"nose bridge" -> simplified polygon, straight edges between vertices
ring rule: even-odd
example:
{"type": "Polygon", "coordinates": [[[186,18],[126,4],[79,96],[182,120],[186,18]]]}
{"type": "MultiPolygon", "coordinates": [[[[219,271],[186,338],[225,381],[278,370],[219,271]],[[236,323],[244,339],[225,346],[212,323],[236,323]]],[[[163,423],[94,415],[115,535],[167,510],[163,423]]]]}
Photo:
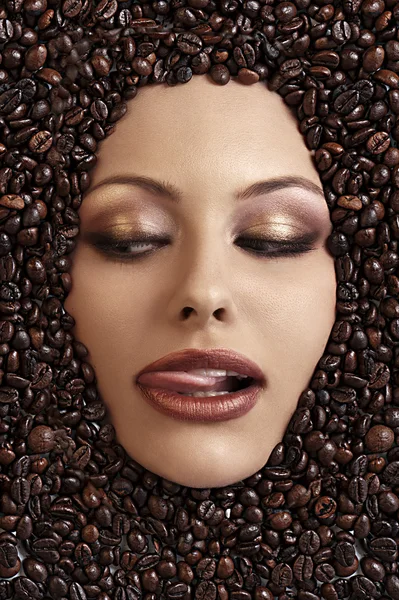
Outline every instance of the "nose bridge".
{"type": "Polygon", "coordinates": [[[178,311],[182,311],[188,308],[194,309],[198,316],[207,320],[214,312],[220,309],[229,309],[232,305],[228,283],[226,279],[227,270],[225,263],[226,251],[224,237],[220,226],[220,221],[215,215],[202,220],[197,215],[197,223],[182,240],[178,260],[178,275],[175,297],[178,311]]]}
{"type": "Polygon", "coordinates": [[[222,282],[223,264],[226,254],[226,250],[223,246],[223,236],[216,223],[217,219],[214,216],[213,219],[202,220],[200,227],[192,228],[183,242],[182,253],[182,272],[185,273],[185,280],[194,287],[199,284],[201,290],[201,283],[207,283],[207,289],[212,289],[214,283],[219,286],[222,282]]]}

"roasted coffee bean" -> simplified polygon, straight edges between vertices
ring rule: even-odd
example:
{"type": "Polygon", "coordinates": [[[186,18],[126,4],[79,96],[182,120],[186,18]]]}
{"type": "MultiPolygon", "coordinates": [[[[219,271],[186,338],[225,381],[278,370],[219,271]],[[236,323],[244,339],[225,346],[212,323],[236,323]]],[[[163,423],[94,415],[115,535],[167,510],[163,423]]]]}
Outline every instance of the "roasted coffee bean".
{"type": "Polygon", "coordinates": [[[386,562],[391,562],[395,561],[398,555],[397,545],[394,539],[387,537],[381,537],[379,538],[375,538],[369,542],[369,548],[372,554],[376,557],[386,562]]]}
{"type": "Polygon", "coordinates": [[[82,8],[82,4],[81,0],[65,0],[62,7],[62,11],[65,17],[72,18],[78,16],[82,8]]]}
{"type": "Polygon", "coordinates": [[[392,430],[388,427],[381,425],[376,425],[369,430],[365,438],[366,447],[373,452],[384,452],[390,449],[394,442],[394,434],[392,430]]]}
{"type": "Polygon", "coordinates": [[[230,74],[228,68],[223,65],[214,65],[209,71],[212,78],[215,82],[221,85],[224,85],[228,83],[230,79],[230,74]]]}
{"type": "Polygon", "coordinates": [[[216,600],[217,594],[217,588],[215,584],[211,581],[203,581],[196,586],[195,599],[198,600],[216,600]]]}
{"type": "Polygon", "coordinates": [[[0,19],[0,43],[3,44],[12,39],[14,33],[14,29],[12,24],[10,20],[6,19],[0,19]]]}
{"type": "Polygon", "coordinates": [[[343,92],[335,99],[334,104],[334,108],[339,114],[346,115],[350,113],[356,107],[359,102],[360,96],[359,92],[355,90],[348,90],[343,92]]]}
{"type": "Polygon", "coordinates": [[[280,563],[273,569],[272,574],[272,580],[277,586],[282,587],[290,586],[292,584],[293,576],[292,570],[289,565],[284,563],[280,563]]]}
{"type": "Polygon", "coordinates": [[[172,599],[177,598],[183,598],[189,589],[185,583],[172,583],[168,588],[166,592],[168,598],[172,599]]]}
{"type": "Polygon", "coordinates": [[[295,561],[293,565],[293,572],[296,579],[301,582],[305,581],[311,578],[313,573],[313,569],[314,567],[313,562],[310,556],[300,555],[295,561]]]}
{"type": "Polygon", "coordinates": [[[25,64],[28,69],[32,71],[35,71],[39,69],[45,64],[47,56],[47,47],[43,44],[36,44],[28,49],[25,56],[25,64]]]}
{"type": "Polygon", "coordinates": [[[374,134],[368,139],[367,144],[367,150],[372,154],[379,154],[385,152],[389,148],[390,142],[389,134],[385,132],[381,131],[374,134]]]}
{"type": "Polygon", "coordinates": [[[54,447],[54,431],[49,427],[40,425],[32,429],[28,437],[28,443],[33,452],[46,452],[51,451],[54,447]]]}
{"type": "Polygon", "coordinates": [[[51,147],[52,143],[52,134],[48,131],[40,131],[33,135],[33,136],[30,140],[28,145],[30,150],[35,153],[39,153],[46,152],[51,147]]]}
{"type": "Polygon", "coordinates": [[[71,600],[87,600],[87,596],[82,585],[77,582],[74,582],[70,584],[69,592],[71,600]]]}
{"type": "Polygon", "coordinates": [[[334,23],[332,27],[332,36],[334,40],[337,44],[341,44],[351,39],[352,33],[350,25],[347,21],[343,20],[339,20],[334,23]]]}
{"type": "Polygon", "coordinates": [[[387,484],[391,486],[398,485],[399,479],[399,461],[393,461],[387,465],[382,474],[382,481],[387,484]]]}
{"type": "Polygon", "coordinates": [[[395,599],[398,598],[399,584],[399,578],[395,575],[387,575],[386,580],[386,587],[387,591],[391,596],[391,597],[395,599]]]}
{"type": "Polygon", "coordinates": [[[349,497],[355,502],[363,502],[366,500],[368,493],[368,486],[367,481],[363,478],[359,476],[354,476],[351,480],[349,484],[348,491],[349,497]]]}
{"type": "Polygon", "coordinates": [[[202,47],[202,43],[201,38],[193,33],[185,33],[177,36],[176,44],[179,49],[186,54],[191,55],[196,55],[201,51],[202,47]]]}
{"type": "Polygon", "coordinates": [[[308,555],[313,555],[319,550],[320,546],[320,538],[318,534],[314,531],[308,530],[301,535],[299,539],[299,549],[303,554],[308,555]]]}
{"type": "Polygon", "coordinates": [[[343,566],[348,567],[352,565],[355,559],[355,549],[353,545],[348,542],[343,541],[338,543],[335,549],[334,558],[343,566]]]}
{"type": "Polygon", "coordinates": [[[90,108],[91,113],[96,120],[105,120],[108,115],[108,109],[106,103],[99,99],[94,101],[90,108]]]}
{"type": "Polygon", "coordinates": [[[22,100],[22,93],[20,89],[15,88],[11,88],[4,92],[0,96],[0,114],[9,114],[13,112],[17,108],[19,104],[22,100]]]}

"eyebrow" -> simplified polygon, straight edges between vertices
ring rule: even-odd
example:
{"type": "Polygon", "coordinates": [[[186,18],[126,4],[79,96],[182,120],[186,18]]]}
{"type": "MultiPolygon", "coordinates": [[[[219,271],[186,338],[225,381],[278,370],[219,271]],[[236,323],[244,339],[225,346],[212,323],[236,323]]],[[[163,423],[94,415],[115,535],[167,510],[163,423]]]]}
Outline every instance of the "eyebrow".
{"type": "MultiPolygon", "coordinates": [[[[300,176],[280,176],[265,180],[259,181],[246,188],[237,190],[233,196],[236,201],[246,200],[260,195],[267,194],[282,189],[293,187],[298,187],[312,193],[320,196],[325,200],[323,189],[306,177],[300,176]]],[[[136,186],[144,190],[167,199],[175,203],[181,203],[183,196],[182,192],[178,188],[172,184],[145,176],[130,175],[118,175],[109,177],[93,186],[87,193],[91,193],[98,188],[105,185],[115,184],[136,186]]]]}

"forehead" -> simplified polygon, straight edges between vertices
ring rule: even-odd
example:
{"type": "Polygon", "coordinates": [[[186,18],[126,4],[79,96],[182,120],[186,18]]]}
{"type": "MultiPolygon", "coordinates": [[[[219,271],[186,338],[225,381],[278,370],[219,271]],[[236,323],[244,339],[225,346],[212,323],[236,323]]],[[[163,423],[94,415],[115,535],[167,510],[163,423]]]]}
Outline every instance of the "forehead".
{"type": "Polygon", "coordinates": [[[139,172],[144,175],[175,176],[183,187],[185,177],[192,183],[196,178],[199,185],[210,179],[222,181],[226,174],[236,178],[235,184],[243,183],[243,179],[254,180],[260,177],[297,174],[306,176],[321,185],[309,151],[299,130],[297,120],[277,93],[269,91],[263,82],[248,87],[233,80],[225,86],[218,85],[202,76],[195,76],[186,84],[181,84],[171,87],[166,84],[155,84],[140,88],[136,97],[129,101],[127,114],[116,126],[114,133],[100,145],[97,166],[92,175],[92,181],[94,185],[101,179],[117,173],[139,172]]]}

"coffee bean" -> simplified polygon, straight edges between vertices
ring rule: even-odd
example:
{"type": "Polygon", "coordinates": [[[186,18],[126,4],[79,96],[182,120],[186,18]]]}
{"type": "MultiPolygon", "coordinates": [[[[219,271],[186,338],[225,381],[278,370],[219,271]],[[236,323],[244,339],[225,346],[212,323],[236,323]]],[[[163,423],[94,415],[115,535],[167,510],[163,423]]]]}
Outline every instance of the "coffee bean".
{"type": "Polygon", "coordinates": [[[389,148],[390,142],[389,134],[385,132],[377,132],[370,137],[367,142],[367,150],[372,154],[379,154],[384,152],[389,148]]]}
{"type": "Polygon", "coordinates": [[[210,70],[211,66],[211,61],[208,54],[202,51],[200,53],[194,56],[191,62],[191,68],[194,74],[204,74],[210,70]]]}
{"type": "MultiPolygon", "coordinates": [[[[230,75],[228,69],[223,65],[215,65],[210,69],[210,73],[211,75],[213,80],[217,83],[221,85],[225,85],[229,82],[230,78],[230,75]]],[[[1,97],[0,100],[1,102],[1,97]]]]}
{"type": "Polygon", "coordinates": [[[332,27],[332,36],[334,40],[337,44],[341,44],[345,42],[350,40],[352,34],[351,30],[350,25],[347,21],[341,20],[335,22],[332,27]]]}
{"type": "Polygon", "coordinates": [[[352,565],[355,559],[355,549],[353,545],[348,542],[339,542],[335,548],[334,557],[342,566],[348,567],[352,565]]]}
{"type": "Polygon", "coordinates": [[[382,477],[382,481],[390,486],[395,485],[399,482],[399,461],[393,461],[387,465],[383,472],[382,477]]]}
{"type": "Polygon", "coordinates": [[[51,451],[54,447],[54,431],[50,427],[42,425],[36,426],[38,427],[33,428],[28,437],[28,444],[32,451],[36,453],[38,452],[41,453],[51,451]]]}
{"type": "Polygon", "coordinates": [[[177,598],[183,598],[189,589],[185,583],[175,583],[171,585],[168,588],[166,593],[168,598],[172,599],[177,598]]]}
{"type": "Polygon", "coordinates": [[[300,555],[295,561],[293,565],[293,571],[295,578],[299,581],[303,582],[311,578],[313,573],[313,569],[314,567],[313,562],[310,556],[300,555]]]}
{"type": "Polygon", "coordinates": [[[91,113],[96,120],[101,120],[105,119],[108,115],[108,109],[106,103],[99,99],[94,101],[90,108],[91,113]]]}
{"type": "Polygon", "coordinates": [[[395,90],[399,88],[399,76],[395,72],[388,69],[381,69],[373,74],[373,78],[387,86],[388,86],[395,90]]]}
{"type": "Polygon", "coordinates": [[[179,49],[186,54],[191,55],[197,55],[202,49],[202,43],[201,38],[193,33],[185,33],[177,36],[176,44],[179,49]]]}
{"type": "Polygon", "coordinates": [[[146,76],[150,75],[152,71],[152,67],[150,62],[146,59],[141,57],[136,56],[133,60],[132,62],[132,66],[138,75],[146,76]]]}
{"type": "Polygon", "coordinates": [[[70,584],[69,592],[71,600],[87,600],[87,596],[85,592],[83,587],[77,582],[74,582],[70,584]]]}
{"type": "Polygon", "coordinates": [[[390,449],[394,442],[394,434],[392,430],[388,427],[381,425],[376,425],[369,430],[365,438],[365,442],[368,449],[373,452],[384,452],[390,449]]]}
{"type": "Polygon", "coordinates": [[[358,91],[354,90],[348,90],[338,95],[334,102],[334,110],[343,115],[349,114],[357,105],[360,99],[360,95],[358,91]]]}
{"type": "Polygon", "coordinates": [[[43,44],[36,44],[28,49],[25,56],[25,64],[28,69],[32,71],[35,71],[41,68],[45,64],[47,56],[47,47],[43,44]]]}
{"type": "Polygon", "coordinates": [[[1,20],[0,18],[0,44],[4,44],[8,41],[10,41],[13,36],[14,32],[14,29],[11,21],[7,19],[2,18],[1,20]]]}
{"type": "Polygon", "coordinates": [[[367,49],[363,56],[363,62],[362,62],[364,70],[368,72],[374,72],[378,70],[383,65],[385,54],[384,48],[381,46],[373,46],[367,49]]]}
{"type": "Polygon", "coordinates": [[[82,4],[81,0],[65,0],[62,7],[62,11],[65,17],[69,18],[73,18],[79,15],[80,12],[82,8],[82,4]]]}
{"type": "Polygon", "coordinates": [[[18,561],[18,555],[16,546],[10,543],[5,542],[0,542],[0,567],[5,567],[6,569],[10,569],[16,565],[18,561]]]}
{"type": "Polygon", "coordinates": [[[284,563],[280,563],[273,569],[272,574],[272,580],[277,586],[282,587],[290,586],[292,584],[293,576],[292,570],[289,565],[284,563]]]}
{"type": "Polygon", "coordinates": [[[48,67],[44,67],[39,70],[36,74],[37,77],[47,83],[53,86],[57,86],[61,81],[62,78],[60,73],[56,70],[48,67]]]}
{"type": "Polygon", "coordinates": [[[16,86],[21,92],[21,102],[30,102],[34,97],[37,89],[37,85],[32,79],[28,78],[22,78],[17,81],[16,86]]]}
{"type": "Polygon", "coordinates": [[[60,555],[57,550],[58,546],[55,540],[51,538],[42,538],[37,540],[32,543],[32,550],[38,558],[47,563],[51,564],[55,564],[60,560],[60,555]]]}
{"type": "Polygon", "coordinates": [[[23,560],[23,567],[25,572],[29,578],[33,580],[37,583],[45,583],[48,576],[48,572],[46,566],[41,562],[33,558],[29,557],[23,560]]]}
{"type": "Polygon", "coordinates": [[[17,390],[15,390],[11,387],[3,386],[0,390],[0,404],[8,404],[13,403],[18,401],[19,397],[17,390]]]}
{"type": "Polygon", "coordinates": [[[0,95],[0,114],[9,114],[13,112],[17,107],[22,99],[22,93],[20,89],[15,88],[11,88],[0,95]]]}
{"type": "Polygon", "coordinates": [[[52,134],[48,131],[38,131],[30,140],[28,146],[32,152],[37,153],[46,152],[51,147],[52,143],[52,134]]]}
{"type": "Polygon", "coordinates": [[[337,200],[337,204],[342,207],[351,210],[358,211],[362,209],[363,208],[361,200],[357,196],[349,195],[345,195],[347,196],[342,196],[337,200]]]}
{"type": "Polygon", "coordinates": [[[23,477],[17,477],[12,483],[10,492],[13,499],[17,504],[25,504],[28,502],[30,495],[30,482],[23,477]]]}
{"type": "Polygon", "coordinates": [[[218,563],[217,570],[217,577],[221,578],[222,579],[226,579],[230,577],[233,573],[234,571],[234,563],[232,559],[230,557],[226,556],[227,557],[221,557],[218,563]]]}
{"type": "Polygon", "coordinates": [[[13,577],[18,573],[20,569],[21,563],[20,559],[18,558],[14,566],[7,567],[0,564],[0,577],[4,578],[8,578],[13,577]]]}
{"type": "Polygon", "coordinates": [[[374,538],[368,545],[371,552],[374,556],[386,562],[392,562],[397,559],[398,553],[396,541],[391,538],[385,537],[379,538],[374,538]]]}
{"type": "Polygon", "coordinates": [[[367,481],[363,478],[359,476],[354,476],[351,480],[349,484],[348,491],[349,497],[355,502],[363,502],[366,500],[368,493],[368,486],[367,481]]]}
{"type": "Polygon", "coordinates": [[[0,206],[3,206],[10,209],[23,209],[25,206],[24,199],[19,196],[15,194],[10,194],[0,197],[0,206]]]}

